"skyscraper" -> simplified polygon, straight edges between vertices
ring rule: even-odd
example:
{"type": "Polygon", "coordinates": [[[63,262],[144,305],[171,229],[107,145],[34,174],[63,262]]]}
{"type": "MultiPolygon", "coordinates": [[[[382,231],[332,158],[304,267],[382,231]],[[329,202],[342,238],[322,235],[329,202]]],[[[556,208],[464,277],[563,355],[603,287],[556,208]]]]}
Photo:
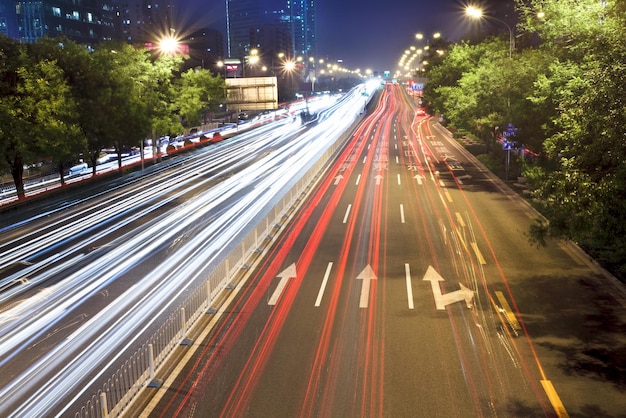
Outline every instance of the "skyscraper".
{"type": "Polygon", "coordinates": [[[90,0],[85,0],[78,2],[70,0],[57,0],[53,2],[49,0],[33,1],[21,0],[16,2],[16,8],[20,39],[25,42],[31,42],[41,37],[64,35],[77,42],[85,44],[93,44],[103,40],[112,39],[115,33],[113,18],[114,8],[110,1],[90,0]]]}
{"type": "Polygon", "coordinates": [[[316,23],[315,0],[288,0],[288,7],[293,39],[294,55],[311,56],[316,56],[316,23]]]}
{"type": "MultiPolygon", "coordinates": [[[[286,7],[279,10],[266,10],[262,7],[270,7],[266,1],[262,5],[260,0],[226,0],[227,28],[227,55],[232,58],[239,58],[245,56],[253,46],[251,36],[272,24],[280,24],[288,26],[291,38],[292,51],[284,51],[293,56],[316,56],[316,23],[315,0],[286,0],[286,7]]],[[[280,50],[282,46],[274,45],[267,45],[268,49],[275,50],[280,50]]]]}
{"type": "Polygon", "coordinates": [[[239,58],[245,56],[250,49],[250,36],[251,30],[260,25],[261,14],[259,0],[226,0],[227,34],[227,53],[230,58],[239,58]]]}

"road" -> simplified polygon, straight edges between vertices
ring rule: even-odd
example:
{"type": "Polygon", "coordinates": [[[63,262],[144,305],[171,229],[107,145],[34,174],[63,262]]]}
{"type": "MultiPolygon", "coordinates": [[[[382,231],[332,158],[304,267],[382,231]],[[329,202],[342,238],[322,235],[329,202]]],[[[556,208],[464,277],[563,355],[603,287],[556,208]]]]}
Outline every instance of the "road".
{"type": "Polygon", "coordinates": [[[518,196],[486,170],[429,117],[416,116],[416,107],[398,85],[387,85],[376,110],[369,115],[277,240],[258,258],[254,267],[232,292],[231,299],[194,334],[193,344],[178,351],[160,389],[146,389],[143,398],[128,411],[128,416],[193,417],[308,417],[559,416],[624,416],[624,358],[626,314],[623,285],[613,282],[574,246],[553,240],[540,248],[531,245],[525,232],[537,214],[518,196]]]}
{"type": "Polygon", "coordinates": [[[315,123],[304,126],[298,118],[277,121],[194,153],[181,155],[164,164],[151,167],[149,172],[136,173],[119,182],[109,183],[104,190],[88,189],[88,193],[74,195],[70,200],[44,202],[46,210],[36,213],[31,209],[4,213],[0,227],[0,363],[0,416],[18,416],[73,415],[130,356],[207,276],[219,261],[229,254],[274,205],[308,167],[319,159],[319,155],[349,127],[362,111],[365,101],[359,88],[328,105],[315,123]]]}

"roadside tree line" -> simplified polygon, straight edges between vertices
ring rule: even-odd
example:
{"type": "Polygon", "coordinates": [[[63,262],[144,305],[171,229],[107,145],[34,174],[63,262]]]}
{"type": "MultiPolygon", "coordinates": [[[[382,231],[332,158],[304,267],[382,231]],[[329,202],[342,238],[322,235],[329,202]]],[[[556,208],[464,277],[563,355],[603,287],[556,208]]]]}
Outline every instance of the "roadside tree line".
{"type": "Polygon", "coordinates": [[[65,169],[81,156],[96,170],[97,161],[104,148],[115,148],[121,168],[121,151],[140,144],[145,138],[157,138],[166,134],[182,132],[185,127],[201,125],[206,112],[218,110],[225,97],[226,88],[224,79],[200,68],[179,71],[184,58],[177,56],[162,56],[145,48],[117,42],[104,42],[91,49],[67,39],[55,38],[43,38],[34,43],[24,44],[0,35],[0,173],[11,172],[20,199],[24,197],[23,167],[49,159],[57,166],[63,184],[65,169]]]}
{"type": "Polygon", "coordinates": [[[537,220],[529,232],[532,240],[541,244],[547,237],[567,238],[577,242],[624,281],[626,273],[626,2],[590,0],[516,0],[520,19],[516,31],[516,49],[510,58],[508,37],[492,37],[478,43],[463,42],[453,46],[429,67],[423,99],[430,111],[443,115],[451,127],[470,132],[485,141],[485,160],[502,155],[502,147],[495,141],[502,135],[502,127],[512,124],[518,129],[513,141],[532,150],[534,156],[518,162],[528,180],[534,203],[549,221],[537,220]]]}

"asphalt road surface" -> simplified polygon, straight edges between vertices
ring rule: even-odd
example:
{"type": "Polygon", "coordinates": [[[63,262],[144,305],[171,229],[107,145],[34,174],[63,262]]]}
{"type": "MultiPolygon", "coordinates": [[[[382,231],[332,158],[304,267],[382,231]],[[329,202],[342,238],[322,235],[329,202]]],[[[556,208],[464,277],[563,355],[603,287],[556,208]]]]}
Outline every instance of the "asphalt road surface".
{"type": "Polygon", "coordinates": [[[551,240],[544,248],[531,245],[525,232],[537,214],[519,196],[485,170],[429,116],[416,116],[416,106],[397,84],[386,86],[377,109],[363,122],[341,154],[277,240],[263,252],[245,279],[232,291],[231,299],[196,332],[193,345],[179,349],[171,368],[162,373],[163,387],[148,390],[126,415],[159,417],[357,417],[374,416],[397,417],[537,416],[625,417],[626,351],[624,289],[571,244],[551,240]]]}

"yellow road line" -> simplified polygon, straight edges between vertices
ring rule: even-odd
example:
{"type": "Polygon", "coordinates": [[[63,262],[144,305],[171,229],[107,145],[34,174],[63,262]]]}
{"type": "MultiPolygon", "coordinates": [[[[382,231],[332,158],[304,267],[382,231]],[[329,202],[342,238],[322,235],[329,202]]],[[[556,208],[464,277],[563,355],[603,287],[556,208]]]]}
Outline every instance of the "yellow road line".
{"type": "Polygon", "coordinates": [[[457,220],[458,224],[462,227],[466,227],[466,225],[462,216],[459,212],[455,212],[455,213],[457,220]]]}
{"type": "Polygon", "coordinates": [[[504,312],[503,312],[506,316],[509,323],[513,330],[517,331],[521,330],[519,323],[503,293],[500,291],[496,291],[495,293],[498,300],[500,302],[501,308],[504,312]]]}
{"type": "Polygon", "coordinates": [[[541,380],[541,383],[558,417],[563,418],[568,418],[569,416],[553,385],[551,381],[547,380],[541,380]]]}
{"type": "Polygon", "coordinates": [[[471,246],[475,253],[478,260],[481,265],[485,265],[487,264],[485,259],[484,258],[477,245],[474,241],[473,243],[472,241],[471,246]]]}

